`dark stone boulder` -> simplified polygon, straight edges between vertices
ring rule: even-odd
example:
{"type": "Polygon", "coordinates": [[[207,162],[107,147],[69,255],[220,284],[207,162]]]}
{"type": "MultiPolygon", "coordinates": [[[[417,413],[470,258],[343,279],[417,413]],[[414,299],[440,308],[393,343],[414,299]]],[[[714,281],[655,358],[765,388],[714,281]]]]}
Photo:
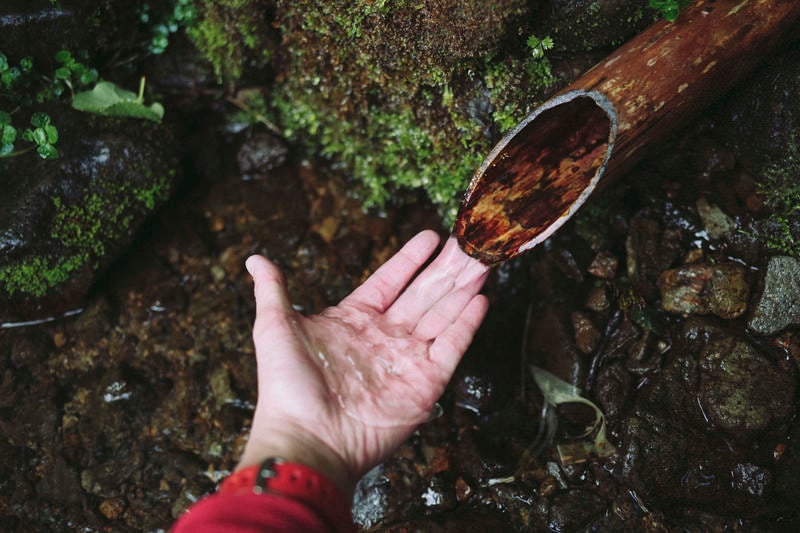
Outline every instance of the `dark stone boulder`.
{"type": "Polygon", "coordinates": [[[142,40],[140,17],[141,6],[139,1],[116,0],[97,2],[90,0],[60,0],[54,4],[48,0],[4,0],[0,9],[0,51],[15,62],[24,57],[31,57],[35,65],[52,65],[55,53],[64,49],[74,52],[85,51],[92,55],[101,50],[127,48],[142,40]]]}
{"type": "Polygon", "coordinates": [[[536,30],[541,37],[548,35],[553,37],[555,49],[573,52],[580,52],[612,47],[620,45],[637,33],[641,31],[657,18],[656,12],[649,8],[648,0],[595,0],[591,2],[584,0],[552,0],[544,3],[537,15],[536,30]]]}
{"type": "Polygon", "coordinates": [[[168,198],[175,181],[177,160],[169,131],[163,126],[142,120],[106,118],[77,112],[66,108],[54,108],[50,114],[59,128],[58,160],[41,160],[33,152],[0,160],[0,180],[3,190],[0,200],[0,324],[40,319],[58,315],[80,307],[93,281],[125,249],[144,220],[168,198]]]}

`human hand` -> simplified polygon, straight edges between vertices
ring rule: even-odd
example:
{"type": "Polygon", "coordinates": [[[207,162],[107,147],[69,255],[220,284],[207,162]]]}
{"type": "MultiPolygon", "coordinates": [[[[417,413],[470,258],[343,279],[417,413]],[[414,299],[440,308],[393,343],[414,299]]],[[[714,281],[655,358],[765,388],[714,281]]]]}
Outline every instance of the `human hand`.
{"type": "Polygon", "coordinates": [[[308,318],[296,312],[290,304],[281,273],[277,267],[261,256],[250,256],[246,265],[255,282],[256,318],[253,333],[257,359],[259,396],[249,439],[238,468],[258,463],[274,455],[318,468],[349,494],[358,478],[392,452],[422,422],[426,420],[471,341],[488,308],[488,300],[478,293],[489,271],[485,265],[463,253],[452,236],[432,263],[411,281],[436,248],[440,240],[434,231],[420,232],[370,278],[336,306],[308,318]]]}

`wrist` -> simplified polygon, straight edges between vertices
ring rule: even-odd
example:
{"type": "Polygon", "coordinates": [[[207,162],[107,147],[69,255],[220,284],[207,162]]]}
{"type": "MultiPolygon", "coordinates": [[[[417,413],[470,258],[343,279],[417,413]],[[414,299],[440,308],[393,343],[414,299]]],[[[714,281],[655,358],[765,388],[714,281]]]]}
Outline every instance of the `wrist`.
{"type": "Polygon", "coordinates": [[[241,458],[235,469],[237,470],[260,464],[265,460],[272,457],[278,457],[286,461],[306,465],[316,470],[335,484],[342,492],[346,498],[351,499],[354,491],[355,481],[351,479],[346,463],[337,452],[331,449],[327,444],[297,428],[271,428],[267,430],[252,431],[241,458]]]}

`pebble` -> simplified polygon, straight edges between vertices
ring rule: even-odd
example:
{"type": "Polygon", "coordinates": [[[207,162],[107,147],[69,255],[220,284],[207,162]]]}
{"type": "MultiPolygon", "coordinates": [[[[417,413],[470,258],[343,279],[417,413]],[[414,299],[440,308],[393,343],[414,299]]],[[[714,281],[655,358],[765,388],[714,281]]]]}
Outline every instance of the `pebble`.
{"type": "Polygon", "coordinates": [[[749,297],[749,286],[746,279],[746,268],[740,264],[731,262],[716,264],[705,263],[685,265],[678,268],[666,270],[660,276],[658,280],[663,309],[670,313],[686,315],[699,315],[712,314],[724,319],[738,318],[746,311],[749,297]]]}
{"type": "Polygon", "coordinates": [[[795,392],[795,380],[793,376],[781,370],[762,355],[750,344],[743,340],[729,337],[710,343],[701,355],[700,362],[701,378],[699,398],[704,414],[712,424],[735,437],[747,438],[769,426],[772,422],[789,417],[793,411],[793,400],[795,392]]]}
{"type": "Polygon", "coordinates": [[[599,251],[587,269],[587,272],[600,279],[614,279],[618,266],[618,261],[617,257],[606,251],[599,251]]]}

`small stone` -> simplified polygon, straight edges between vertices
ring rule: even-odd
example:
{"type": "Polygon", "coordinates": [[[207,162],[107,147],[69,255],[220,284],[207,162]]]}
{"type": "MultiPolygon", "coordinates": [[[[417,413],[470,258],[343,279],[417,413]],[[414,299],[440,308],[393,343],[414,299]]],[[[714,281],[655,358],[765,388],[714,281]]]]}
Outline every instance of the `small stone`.
{"type": "Polygon", "coordinates": [[[111,498],[102,501],[99,506],[99,512],[109,520],[116,520],[123,514],[125,507],[125,501],[121,498],[111,498]]]}
{"type": "Polygon", "coordinates": [[[216,264],[211,266],[210,270],[211,274],[213,280],[217,282],[222,280],[226,277],[225,269],[221,266],[216,264]]]}
{"type": "Polygon", "coordinates": [[[286,144],[280,139],[273,135],[265,133],[257,133],[245,141],[237,152],[237,164],[243,179],[257,179],[264,176],[268,171],[281,165],[285,162],[288,151],[286,144]]]}
{"type": "Polygon", "coordinates": [[[728,319],[739,317],[746,311],[749,293],[749,286],[745,278],[746,271],[744,266],[733,262],[716,264],[692,264],[664,271],[659,277],[658,284],[660,289],[663,309],[667,312],[686,315],[696,315],[713,314],[721,318],[728,319]]]}
{"type": "Polygon", "coordinates": [[[749,463],[739,463],[732,470],[732,486],[738,490],[752,496],[762,496],[766,494],[771,484],[773,478],[771,472],[763,467],[749,463]]]}
{"type": "Polygon", "coordinates": [[[736,222],[717,206],[708,202],[703,196],[696,201],[697,211],[703,223],[704,228],[710,238],[714,239],[718,239],[730,234],[736,229],[736,222]]]}
{"type": "Polygon", "coordinates": [[[459,476],[456,481],[455,485],[456,493],[456,498],[459,503],[462,503],[466,501],[472,493],[472,490],[468,483],[462,478],[464,477],[459,476]]]}
{"type": "Polygon", "coordinates": [[[786,256],[776,256],[769,259],[766,271],[763,291],[748,325],[750,329],[757,333],[766,335],[775,333],[791,325],[800,324],[800,261],[792,257],[786,256]]]}
{"type": "Polygon", "coordinates": [[[618,261],[617,257],[606,251],[599,251],[587,269],[587,272],[600,279],[612,279],[615,277],[618,266],[618,261]]]}
{"type": "Polygon", "coordinates": [[[588,293],[585,305],[587,309],[597,312],[607,311],[610,306],[607,290],[603,287],[593,287],[588,293]]]}
{"type": "Polygon", "coordinates": [[[601,334],[586,314],[579,311],[575,311],[571,315],[576,345],[581,352],[585,354],[591,354],[597,346],[601,338],[601,334]]]}
{"type": "Polygon", "coordinates": [[[66,335],[61,331],[56,331],[53,336],[53,343],[56,348],[62,348],[66,344],[67,340],[66,335]]]}

